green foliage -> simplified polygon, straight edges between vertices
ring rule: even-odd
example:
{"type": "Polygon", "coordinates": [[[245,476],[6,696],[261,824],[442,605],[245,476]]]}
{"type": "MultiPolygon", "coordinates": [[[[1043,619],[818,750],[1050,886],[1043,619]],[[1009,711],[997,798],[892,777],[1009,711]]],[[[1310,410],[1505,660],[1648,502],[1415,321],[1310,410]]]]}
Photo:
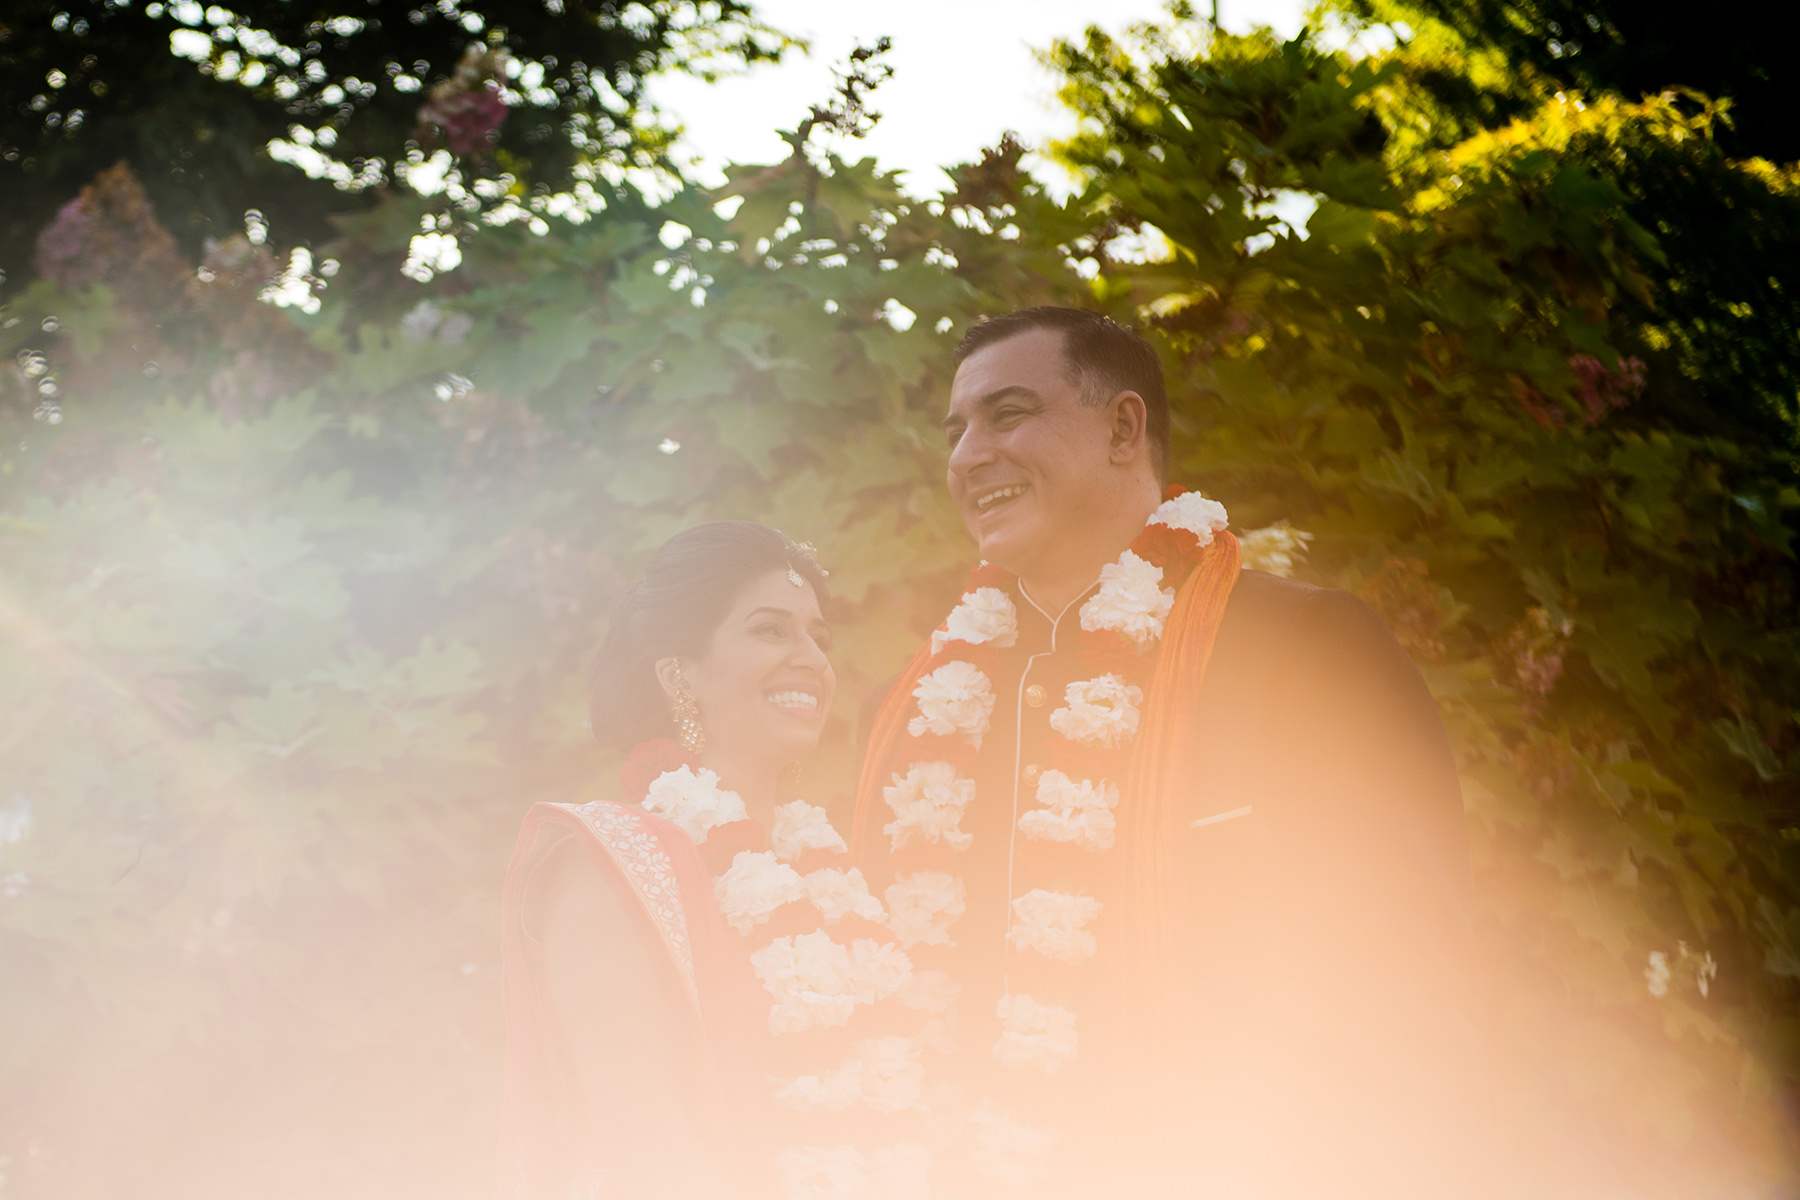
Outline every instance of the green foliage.
{"type": "MultiPolygon", "coordinates": [[[[1513,125],[1433,108],[1413,48],[1358,62],[1299,41],[1217,38],[1194,52],[1186,28],[1152,36],[1135,56],[1100,37],[1056,52],[1087,131],[1064,150],[1090,181],[1070,202],[1053,201],[1021,174],[1016,144],[961,169],[941,202],[910,203],[873,163],[796,155],[652,206],[625,197],[586,225],[460,229],[463,265],[422,285],[393,270],[434,202],[398,196],[341,223],[316,314],[254,302],[270,263],[239,245],[199,277],[171,252],[109,257],[98,281],[69,291],[46,281],[10,298],[0,329],[0,536],[0,1022],[0,1145],[26,1194],[238,1195],[247,1184],[304,1195],[485,1195],[498,1062],[497,888],[518,819],[530,802],[608,795],[613,764],[587,740],[579,680],[611,592],[669,532],[712,516],[758,517],[816,544],[833,575],[841,699],[806,790],[837,805],[848,790],[856,698],[895,668],[952,597],[970,552],[942,489],[941,417],[954,338],[977,315],[1043,302],[1089,303],[1149,324],[1171,372],[1177,477],[1226,501],[1241,529],[1287,520],[1316,536],[1305,576],[1362,592],[1427,672],[1459,748],[1502,1043],[1557,1112],[1637,1136],[1650,1171],[1685,1154],[1713,1160],[1776,1136],[1766,1100],[1800,1071],[1800,896],[1793,885],[1800,668],[1791,627],[1796,491],[1790,449],[1694,413],[1733,380],[1672,328],[1681,243],[1626,208],[1637,162],[1669,161],[1757,200],[1793,194],[1792,178],[1716,157],[1700,122],[1668,101],[1543,102],[1513,125]]],[[[115,177],[107,207],[140,247],[156,243],[141,202],[115,177]]]]}
{"type": "Polygon", "coordinates": [[[1366,17],[1404,21],[1416,27],[1439,22],[1467,42],[1495,49],[1511,64],[1514,79],[1541,80],[1548,85],[1637,98],[1675,88],[1691,88],[1731,102],[1735,119],[1721,140],[1739,157],[1761,156],[1789,163],[1800,158],[1800,143],[1790,117],[1800,96],[1788,64],[1792,27],[1765,20],[1712,19],[1675,0],[1351,0],[1338,6],[1366,17]]]}
{"type": "Polygon", "coordinates": [[[541,197],[586,183],[606,194],[621,168],[658,161],[669,133],[644,110],[643,83],[660,70],[708,72],[780,55],[786,40],[754,21],[742,0],[710,0],[705,6],[662,0],[576,0],[553,4],[373,2],[334,6],[251,0],[222,7],[190,0],[134,4],[103,0],[19,0],[0,17],[0,187],[9,198],[0,225],[0,267],[22,279],[32,264],[33,240],[59,207],[102,168],[125,160],[145,182],[157,211],[191,257],[206,238],[236,233],[248,208],[263,212],[287,241],[317,242],[328,235],[330,214],[366,209],[412,155],[450,148],[468,180],[495,184],[468,199],[476,205],[541,197]],[[295,141],[312,177],[271,158],[265,147],[275,138],[295,141]],[[471,102],[491,79],[506,108],[484,114],[471,102]]]}

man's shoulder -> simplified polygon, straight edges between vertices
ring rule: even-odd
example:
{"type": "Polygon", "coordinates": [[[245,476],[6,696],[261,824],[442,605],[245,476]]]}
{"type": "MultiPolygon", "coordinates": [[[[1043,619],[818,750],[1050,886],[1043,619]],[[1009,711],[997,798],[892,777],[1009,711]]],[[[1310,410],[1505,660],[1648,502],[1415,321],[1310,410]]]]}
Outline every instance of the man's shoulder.
{"type": "Polygon", "coordinates": [[[1380,616],[1361,597],[1343,590],[1315,585],[1247,569],[1234,587],[1216,639],[1211,674],[1218,676],[1218,687],[1234,693],[1246,687],[1292,703],[1306,696],[1375,704],[1388,697],[1413,706],[1426,691],[1419,669],[1380,616]]]}
{"type": "Polygon", "coordinates": [[[1243,570],[1232,591],[1220,629],[1220,640],[1275,638],[1292,647],[1297,640],[1317,642],[1317,648],[1346,648],[1373,643],[1382,649],[1399,649],[1385,623],[1362,598],[1341,589],[1324,587],[1252,569],[1243,570]]]}

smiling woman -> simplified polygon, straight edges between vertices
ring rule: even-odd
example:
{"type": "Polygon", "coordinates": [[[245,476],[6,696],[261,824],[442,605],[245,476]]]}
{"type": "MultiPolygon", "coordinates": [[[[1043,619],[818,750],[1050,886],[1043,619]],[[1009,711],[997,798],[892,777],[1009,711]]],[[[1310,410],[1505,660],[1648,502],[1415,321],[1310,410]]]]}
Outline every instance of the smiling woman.
{"type": "Polygon", "coordinates": [[[734,1152],[752,1118],[750,1056],[768,1019],[740,945],[724,928],[720,904],[741,935],[769,918],[759,905],[823,898],[866,908],[875,902],[835,871],[815,889],[787,864],[804,851],[844,848],[821,811],[799,801],[775,808],[782,769],[814,748],[836,689],[824,616],[825,576],[808,551],[774,529],[748,522],[716,522],[684,531],[656,551],[643,578],[622,594],[588,680],[595,737],[632,753],[623,772],[624,802],[534,806],[519,835],[504,893],[507,1053],[501,1181],[506,1196],[733,1196],[744,1167],[734,1152]]]}

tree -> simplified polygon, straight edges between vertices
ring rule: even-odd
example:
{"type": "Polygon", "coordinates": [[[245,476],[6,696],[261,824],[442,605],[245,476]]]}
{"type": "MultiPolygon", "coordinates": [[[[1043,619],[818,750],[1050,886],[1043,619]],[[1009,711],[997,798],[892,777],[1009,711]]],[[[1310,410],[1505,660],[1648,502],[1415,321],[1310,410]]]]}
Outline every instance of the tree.
{"type": "Polygon", "coordinates": [[[245,210],[258,210],[286,242],[316,242],[329,235],[328,215],[368,208],[378,187],[440,148],[457,155],[476,208],[585,187],[607,193],[623,168],[657,163],[670,134],[644,112],[642,83],[660,70],[710,70],[778,56],[786,42],[755,21],[745,0],[556,1],[548,4],[370,2],[338,6],[261,0],[224,7],[187,0],[138,4],[101,0],[21,0],[0,17],[0,186],[9,198],[0,227],[0,265],[19,279],[30,271],[35,234],[101,169],[124,160],[143,183],[153,206],[186,253],[243,228],[245,210]],[[265,149],[278,140],[286,163],[265,149]]]}
{"type": "Polygon", "coordinates": [[[1800,160],[1800,140],[1790,116],[1800,104],[1800,85],[1789,68],[1787,49],[1797,29],[1785,12],[1767,12],[1748,19],[1713,16],[1669,0],[1385,0],[1355,0],[1343,6],[1367,18],[1438,21],[1474,45],[1494,48],[1517,73],[1533,75],[1553,86],[1636,98],[1684,88],[1731,102],[1732,122],[1718,134],[1722,146],[1735,157],[1764,157],[1783,163],[1800,160]]]}
{"type": "Polygon", "coordinates": [[[1790,119],[1796,87],[1783,65],[1783,40],[1757,22],[1695,19],[1691,10],[1664,3],[1482,0],[1475,3],[1350,0],[1336,7],[1360,21],[1377,17],[1407,30],[1408,51],[1393,62],[1413,93],[1418,118],[1408,133],[1443,148],[1482,129],[1496,130],[1541,108],[1559,92],[1631,99],[1660,95],[1694,119],[1692,138],[1622,136],[1609,150],[1616,163],[1608,170],[1633,221],[1656,236],[1658,251],[1641,262],[1655,307],[1638,307],[1623,324],[1638,330],[1628,351],[1663,367],[1656,375],[1671,380],[1678,364],[1692,382],[1686,389],[1659,388],[1648,399],[1662,419],[1789,455],[1800,443],[1800,205],[1791,170],[1753,164],[1757,156],[1788,164],[1800,156],[1790,119]]]}

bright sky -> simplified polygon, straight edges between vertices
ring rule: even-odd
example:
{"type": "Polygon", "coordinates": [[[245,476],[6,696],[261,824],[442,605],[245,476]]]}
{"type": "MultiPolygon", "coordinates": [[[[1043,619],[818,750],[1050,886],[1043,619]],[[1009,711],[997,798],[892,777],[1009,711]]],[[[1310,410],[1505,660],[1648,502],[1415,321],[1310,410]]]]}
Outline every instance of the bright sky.
{"type": "MultiPolygon", "coordinates": [[[[872,105],[883,117],[871,136],[842,150],[852,159],[872,153],[884,167],[905,169],[907,190],[922,195],[948,187],[941,165],[971,160],[1010,128],[1031,145],[1072,132],[1073,122],[1056,103],[1054,78],[1033,59],[1057,37],[1073,38],[1095,23],[1111,32],[1164,15],[1160,0],[778,0],[762,0],[757,6],[768,24],[811,43],[811,53],[711,85],[680,76],[655,81],[652,97],[686,124],[686,145],[703,180],[717,182],[724,162],[774,162],[786,149],[773,131],[795,126],[811,104],[828,98],[834,88],[833,73],[856,45],[889,36],[894,76],[876,94],[872,105]]],[[[1235,33],[1263,23],[1288,36],[1302,25],[1305,0],[1219,0],[1220,24],[1235,33]]],[[[1210,0],[1197,0],[1196,12],[1210,12],[1210,0]]]]}

